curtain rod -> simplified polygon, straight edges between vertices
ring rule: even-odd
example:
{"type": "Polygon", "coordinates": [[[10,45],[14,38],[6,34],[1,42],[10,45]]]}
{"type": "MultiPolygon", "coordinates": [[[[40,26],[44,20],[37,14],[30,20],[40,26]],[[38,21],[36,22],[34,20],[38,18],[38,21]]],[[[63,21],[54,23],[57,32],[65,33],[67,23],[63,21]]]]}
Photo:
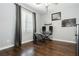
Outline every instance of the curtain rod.
{"type": "Polygon", "coordinates": [[[30,10],[22,6],[17,3],[15,3],[13,4],[18,5],[26,10],[31,11],[29,12],[36,13],[34,12],[33,12],[30,10]]]}

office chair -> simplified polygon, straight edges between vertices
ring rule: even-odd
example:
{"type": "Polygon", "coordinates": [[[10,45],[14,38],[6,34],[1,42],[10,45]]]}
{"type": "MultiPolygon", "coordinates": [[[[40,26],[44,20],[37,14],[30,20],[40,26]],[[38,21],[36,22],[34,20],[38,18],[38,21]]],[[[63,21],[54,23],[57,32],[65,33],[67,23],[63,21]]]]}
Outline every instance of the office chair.
{"type": "Polygon", "coordinates": [[[42,26],[42,35],[44,38],[44,40],[48,40],[49,39],[49,35],[46,31],[46,26],[42,26]]]}
{"type": "Polygon", "coordinates": [[[38,44],[38,42],[45,42],[44,38],[45,38],[42,34],[34,33],[34,44],[38,44]]]}
{"type": "Polygon", "coordinates": [[[42,34],[45,34],[46,30],[46,26],[42,26],[42,34]]]}
{"type": "Polygon", "coordinates": [[[51,36],[53,31],[53,26],[49,26],[49,31],[51,36]]]}

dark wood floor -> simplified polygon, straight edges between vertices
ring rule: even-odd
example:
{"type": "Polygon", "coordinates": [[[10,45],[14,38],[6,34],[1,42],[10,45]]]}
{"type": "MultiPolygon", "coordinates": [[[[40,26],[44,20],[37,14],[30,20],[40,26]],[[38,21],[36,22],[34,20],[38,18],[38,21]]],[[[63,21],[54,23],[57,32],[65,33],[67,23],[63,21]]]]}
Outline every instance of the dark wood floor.
{"type": "Polygon", "coordinates": [[[34,42],[28,42],[30,43],[23,44],[21,48],[11,48],[1,51],[0,52],[0,56],[75,56],[75,44],[62,42],[56,41],[48,41],[45,43],[39,43],[38,45],[34,44],[32,43],[34,42]]]}

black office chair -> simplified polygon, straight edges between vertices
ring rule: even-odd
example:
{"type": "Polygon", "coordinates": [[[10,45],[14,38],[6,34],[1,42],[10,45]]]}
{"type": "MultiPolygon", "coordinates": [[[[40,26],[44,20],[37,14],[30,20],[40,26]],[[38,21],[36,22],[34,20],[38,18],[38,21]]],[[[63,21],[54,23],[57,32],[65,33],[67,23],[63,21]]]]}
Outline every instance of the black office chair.
{"type": "Polygon", "coordinates": [[[42,35],[44,38],[44,40],[48,40],[49,38],[49,36],[46,31],[46,26],[42,26],[42,35]]]}
{"type": "Polygon", "coordinates": [[[53,32],[53,26],[49,26],[49,31],[51,36],[53,32]]]}
{"type": "Polygon", "coordinates": [[[45,42],[44,38],[45,40],[45,38],[42,34],[34,33],[34,38],[33,36],[34,40],[34,43],[37,44],[39,43],[37,42],[45,42]]]}
{"type": "Polygon", "coordinates": [[[34,41],[32,41],[36,44],[39,44],[37,43],[41,41],[42,42],[44,42],[46,37],[44,36],[46,35],[44,35],[46,31],[46,27],[44,25],[42,28],[42,34],[36,33],[33,34],[33,37],[34,41]]]}
{"type": "Polygon", "coordinates": [[[44,41],[45,40],[53,41],[50,39],[51,34],[52,36],[53,30],[53,26],[49,26],[49,32],[46,32],[46,26],[43,26],[42,29],[42,33],[44,37],[44,41]]]}
{"type": "Polygon", "coordinates": [[[46,26],[42,26],[42,34],[45,34],[46,30],[46,26]]]}

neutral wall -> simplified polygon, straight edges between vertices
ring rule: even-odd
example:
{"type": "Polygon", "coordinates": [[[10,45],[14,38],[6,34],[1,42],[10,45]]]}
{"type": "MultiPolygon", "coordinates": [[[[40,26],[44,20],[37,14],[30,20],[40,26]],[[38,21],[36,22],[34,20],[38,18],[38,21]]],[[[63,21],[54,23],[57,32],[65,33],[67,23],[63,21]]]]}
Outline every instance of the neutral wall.
{"type": "Polygon", "coordinates": [[[13,4],[4,3],[0,3],[0,50],[2,50],[3,49],[14,45],[14,41],[15,29],[15,5],[13,4]]]}
{"type": "Polygon", "coordinates": [[[54,28],[53,29],[53,33],[52,37],[54,37],[51,39],[56,40],[63,41],[67,42],[65,41],[69,42],[73,42],[73,44],[76,40],[75,39],[76,27],[61,27],[61,24],[62,20],[70,18],[76,18],[78,24],[79,22],[79,11],[78,13],[79,9],[79,4],[73,3],[75,4],[71,3],[67,4],[69,3],[62,3],[64,4],[61,3],[56,5],[51,5],[49,8],[49,13],[43,16],[46,16],[41,19],[44,20],[42,25],[44,25],[46,23],[51,23],[52,22],[52,24],[54,28]],[[61,20],[56,21],[51,21],[51,16],[52,13],[56,13],[57,12],[61,12],[61,20]]]}

